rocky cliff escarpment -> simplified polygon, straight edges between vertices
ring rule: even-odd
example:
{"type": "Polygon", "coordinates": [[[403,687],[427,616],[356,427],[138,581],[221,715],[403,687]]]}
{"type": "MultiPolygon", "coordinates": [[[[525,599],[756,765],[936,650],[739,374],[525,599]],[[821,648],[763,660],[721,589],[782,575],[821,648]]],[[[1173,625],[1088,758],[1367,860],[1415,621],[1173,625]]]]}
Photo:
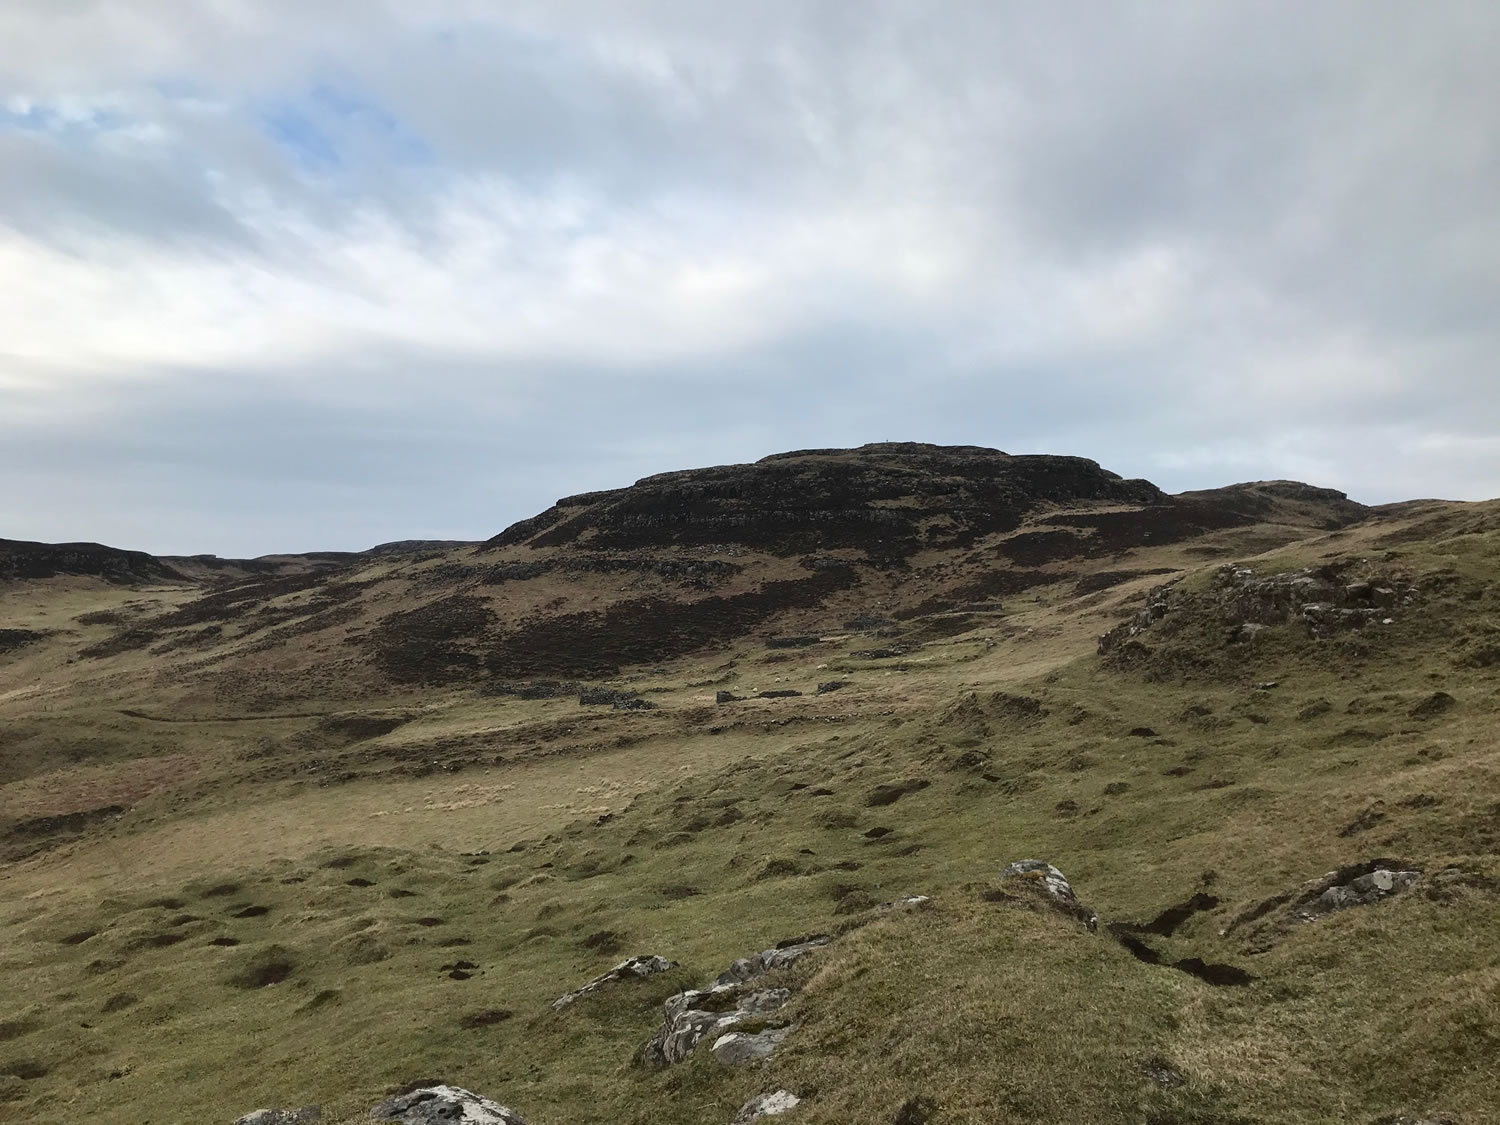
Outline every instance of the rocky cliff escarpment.
{"type": "Polygon", "coordinates": [[[1091,502],[1170,505],[1172,500],[1146,480],[1126,480],[1083,457],[1015,456],[983,447],[884,442],[848,450],[808,450],[775,455],[754,463],[668,473],[645,478],[631,487],[564,498],[546,512],[515,525],[489,541],[491,549],[517,545],[606,549],[735,544],[779,555],[855,547],[875,557],[905,557],[920,549],[966,546],[985,534],[1012,530],[1040,506],[1091,502]]]}

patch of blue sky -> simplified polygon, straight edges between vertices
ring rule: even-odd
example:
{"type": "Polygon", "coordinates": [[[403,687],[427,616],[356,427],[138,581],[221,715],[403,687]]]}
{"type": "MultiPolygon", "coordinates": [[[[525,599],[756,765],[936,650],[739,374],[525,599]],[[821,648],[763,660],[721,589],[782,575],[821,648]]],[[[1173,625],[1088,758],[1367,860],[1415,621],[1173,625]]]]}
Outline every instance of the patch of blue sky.
{"type": "Polygon", "coordinates": [[[116,110],[100,107],[91,108],[85,111],[76,106],[63,107],[49,104],[17,100],[7,103],[0,103],[0,129],[21,132],[45,133],[57,136],[84,136],[123,128],[130,124],[130,119],[116,110]]]}
{"type": "Polygon", "coordinates": [[[299,96],[273,100],[260,106],[257,118],[266,134],[286,151],[302,170],[316,174],[334,174],[345,167],[355,149],[367,156],[373,146],[383,159],[407,167],[430,165],[436,161],[431,147],[385,107],[347,87],[330,83],[318,83],[299,96]]]}

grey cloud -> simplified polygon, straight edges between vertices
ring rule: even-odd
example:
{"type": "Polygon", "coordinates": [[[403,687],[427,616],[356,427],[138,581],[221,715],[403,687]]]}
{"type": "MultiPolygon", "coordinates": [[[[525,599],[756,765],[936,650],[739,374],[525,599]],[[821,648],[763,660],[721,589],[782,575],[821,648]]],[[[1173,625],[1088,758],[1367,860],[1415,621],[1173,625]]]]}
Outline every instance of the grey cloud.
{"type": "Polygon", "coordinates": [[[881,275],[881,246],[866,247],[873,277],[776,264],[777,319],[756,338],[650,368],[454,353],[435,338],[394,348],[355,334],[316,359],[283,360],[274,338],[244,370],[167,371],[63,423],[0,421],[0,470],[29,477],[33,499],[7,499],[9,523],[84,538],[122,509],[140,513],[130,545],[239,552],[295,546],[351,546],[414,534],[485,536],[571,490],[618,484],[650,472],[803,446],[907,438],[1079,453],[1177,489],[1314,471],[1362,499],[1500,493],[1496,307],[1500,307],[1500,70],[1500,9],[1483,4],[1141,2],[1063,7],[959,1],[934,4],[557,0],[509,5],[350,5],[259,5],[240,29],[166,0],[157,5],[149,73],[41,21],[25,25],[33,49],[0,92],[129,89],[141,115],[164,125],[159,148],[70,147],[54,137],[0,131],[0,225],[88,256],[101,231],[252,260],[277,277],[341,284],[306,232],[346,231],[373,214],[434,256],[452,193],[497,182],[536,201],[584,197],[580,230],[546,237],[521,228],[506,245],[507,285],[542,293],[570,242],[636,217],[678,237],[666,253],[710,261],[736,235],[830,225],[866,213],[914,216],[961,248],[961,262],[927,299],[910,298],[881,275]],[[1190,274],[1141,335],[1107,343],[1059,336],[1039,351],[1006,338],[1023,297],[1060,275],[1086,281],[1160,249],[1190,274]],[[339,167],[309,172],[256,119],[269,99],[301,105],[340,147],[339,167]],[[149,88],[164,70],[223,109],[207,114],[149,88]],[[297,237],[257,228],[242,200],[259,198],[297,237]],[[369,118],[316,105],[320,86],[369,106],[369,118]],[[284,363],[302,364],[303,390],[287,390],[284,363]]]}

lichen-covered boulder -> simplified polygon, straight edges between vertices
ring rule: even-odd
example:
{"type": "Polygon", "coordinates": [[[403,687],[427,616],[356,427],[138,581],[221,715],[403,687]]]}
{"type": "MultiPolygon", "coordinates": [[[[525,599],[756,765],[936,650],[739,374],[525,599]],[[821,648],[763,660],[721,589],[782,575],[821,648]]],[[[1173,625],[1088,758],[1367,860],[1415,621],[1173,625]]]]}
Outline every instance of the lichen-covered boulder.
{"type": "Polygon", "coordinates": [[[762,1018],[779,1010],[790,1000],[790,990],[782,988],[747,991],[739,984],[727,984],[701,990],[690,990],[674,995],[664,1004],[664,1024],[642,1050],[640,1059],[648,1065],[660,1067],[681,1062],[707,1037],[722,1035],[750,1020],[762,1018]]]}
{"type": "Polygon", "coordinates": [[[778,1090],[768,1093],[759,1095],[745,1102],[730,1125],[747,1125],[763,1117],[779,1116],[789,1112],[800,1104],[801,1100],[796,1094],[786,1090],[778,1090]]]}
{"type": "Polygon", "coordinates": [[[370,1119],[380,1122],[397,1122],[403,1125],[527,1125],[525,1119],[514,1110],[465,1089],[447,1085],[437,1085],[416,1090],[381,1103],[371,1110],[370,1119]]]}
{"type": "Polygon", "coordinates": [[[319,1106],[312,1105],[294,1109],[259,1109],[237,1119],[234,1125],[310,1125],[321,1120],[321,1110],[319,1106]]]}
{"type": "Polygon", "coordinates": [[[786,967],[807,954],[826,946],[833,939],[826,935],[815,935],[780,947],[759,952],[749,957],[736,960],[716,979],[716,984],[723,985],[747,981],[771,971],[786,967]]]}
{"type": "Polygon", "coordinates": [[[1083,922],[1089,931],[1097,929],[1098,915],[1079,901],[1070,883],[1059,869],[1042,860],[1028,859],[1012,863],[1002,870],[1000,876],[1002,892],[1008,897],[1024,897],[1028,894],[1036,896],[1063,914],[1083,922]]]}
{"type": "Polygon", "coordinates": [[[705,1037],[722,1038],[743,1023],[776,1012],[789,1002],[791,994],[787,988],[751,989],[750,983],[762,975],[788,966],[831,942],[831,936],[819,934],[795,939],[733,962],[709,987],[681,992],[665,1001],[663,1025],[638,1054],[638,1061],[647,1066],[660,1067],[683,1061],[705,1037]]]}
{"type": "Polygon", "coordinates": [[[766,1029],[755,1033],[732,1032],[722,1035],[712,1044],[710,1051],[715,1060],[722,1065],[731,1066],[742,1065],[769,1057],[794,1028],[788,1027],[766,1029]]]}
{"type": "Polygon", "coordinates": [[[874,909],[875,914],[885,914],[903,910],[913,910],[926,906],[931,900],[929,896],[921,895],[910,895],[891,901],[878,904],[874,909]]]}
{"type": "Polygon", "coordinates": [[[552,1004],[553,1010],[559,1010],[571,1004],[582,996],[598,990],[610,984],[627,979],[641,979],[676,968],[677,963],[655,955],[630,957],[604,973],[576,989],[557,998],[552,1004]]]}
{"type": "Polygon", "coordinates": [[[1423,879],[1423,872],[1417,864],[1402,859],[1378,858],[1332,871],[1295,889],[1264,900],[1245,910],[1232,921],[1223,933],[1245,930],[1253,950],[1264,950],[1275,944],[1288,932],[1299,925],[1314,922],[1328,914],[1354,907],[1372,905],[1417,886],[1423,879]]]}

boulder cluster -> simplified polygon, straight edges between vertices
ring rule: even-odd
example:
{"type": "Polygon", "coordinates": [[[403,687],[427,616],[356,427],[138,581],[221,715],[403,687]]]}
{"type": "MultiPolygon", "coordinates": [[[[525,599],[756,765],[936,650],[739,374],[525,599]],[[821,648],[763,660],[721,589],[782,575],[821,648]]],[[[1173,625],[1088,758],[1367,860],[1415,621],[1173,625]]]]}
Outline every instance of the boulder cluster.
{"type": "Polygon", "coordinates": [[[1206,594],[1184,595],[1175,588],[1179,578],[1150,590],[1144,606],[1134,615],[1098,638],[1099,655],[1113,654],[1184,604],[1206,602],[1211,610],[1227,627],[1227,640],[1231,643],[1251,642],[1265,629],[1282,625],[1301,625],[1311,637],[1320,637],[1377,624],[1393,624],[1399,611],[1416,603],[1420,591],[1396,575],[1375,574],[1349,579],[1343,566],[1325,565],[1263,575],[1250,567],[1232,564],[1219,567],[1206,594]]]}
{"type": "Polygon", "coordinates": [[[736,1065],[770,1055],[790,1031],[791,1026],[769,1027],[753,1033],[735,1032],[736,1028],[752,1023],[762,1024],[790,1002],[792,992],[784,987],[756,988],[753,982],[771,972],[788,966],[831,942],[828,935],[815,935],[734,961],[709,987],[680,992],[665,1001],[663,1025],[639,1053],[642,1064],[661,1067],[684,1061],[705,1038],[714,1037],[710,1049],[715,1059],[726,1065],[736,1065]]]}
{"type": "Polygon", "coordinates": [[[1391,623],[1397,609],[1414,603],[1418,591],[1390,575],[1377,575],[1369,578],[1346,580],[1337,567],[1319,566],[1262,576],[1249,567],[1228,565],[1217,570],[1212,587],[1223,613],[1243,630],[1245,626],[1301,623],[1311,635],[1319,636],[1376,623],[1391,623]]]}

